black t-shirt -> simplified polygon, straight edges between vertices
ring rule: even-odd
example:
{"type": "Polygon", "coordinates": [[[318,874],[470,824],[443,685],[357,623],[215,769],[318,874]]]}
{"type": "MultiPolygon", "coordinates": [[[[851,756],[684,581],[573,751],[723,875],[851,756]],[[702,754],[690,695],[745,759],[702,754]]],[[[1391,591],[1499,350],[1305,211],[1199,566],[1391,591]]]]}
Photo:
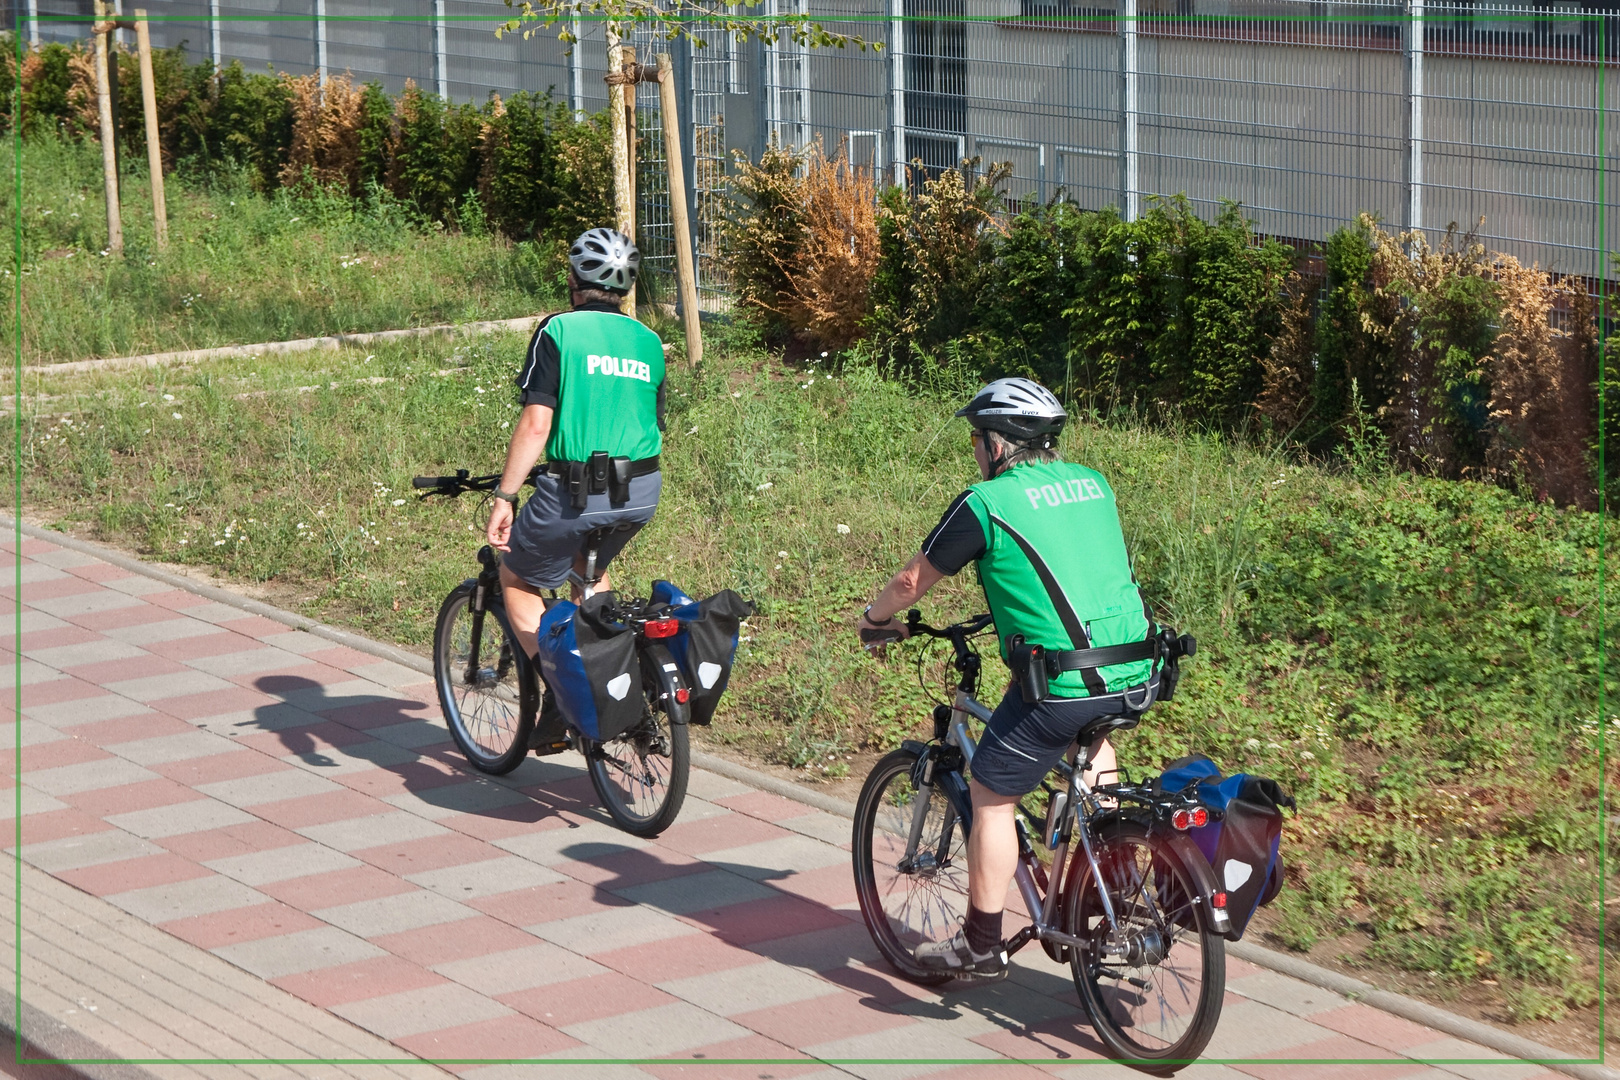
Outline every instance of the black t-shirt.
{"type": "MultiPolygon", "coordinates": [[[[515,382],[522,392],[522,405],[538,404],[557,409],[559,402],[561,357],[554,339],[543,331],[552,316],[547,316],[536,328],[527,350],[525,363],[515,382]]],[[[658,429],[664,430],[665,395],[667,383],[659,383],[656,405],[658,429]]],[[[591,301],[572,310],[617,313],[622,311],[617,305],[591,301]]]]}
{"type": "Polygon", "coordinates": [[[984,555],[987,547],[987,540],[977,515],[965,505],[970,492],[964,491],[950,505],[923,544],[922,553],[935,569],[948,576],[953,576],[984,555]]]}

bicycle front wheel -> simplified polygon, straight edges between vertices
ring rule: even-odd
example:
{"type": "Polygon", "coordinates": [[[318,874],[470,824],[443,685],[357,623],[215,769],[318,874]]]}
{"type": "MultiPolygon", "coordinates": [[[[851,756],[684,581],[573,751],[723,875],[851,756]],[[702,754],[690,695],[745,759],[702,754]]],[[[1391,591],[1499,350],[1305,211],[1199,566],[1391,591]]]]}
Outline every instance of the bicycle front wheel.
{"type": "Polygon", "coordinates": [[[911,782],[919,754],[902,748],[882,757],[867,778],[857,804],[852,849],[859,904],[867,928],[884,959],[901,974],[920,983],[938,985],[951,977],[918,965],[911,951],[921,943],[949,939],[965,920],[968,902],[967,834],[949,801],[934,785],[921,792],[911,782]]]}
{"type": "Polygon", "coordinates": [[[649,838],[659,835],[673,823],[683,803],[689,777],[690,755],[687,723],[676,722],[670,711],[683,708],[661,682],[668,676],[647,669],[663,667],[656,661],[644,664],[644,714],[635,726],[613,739],[587,744],[586,753],[589,775],[602,804],[617,825],[633,835],[649,838]]]}
{"type": "Polygon", "coordinates": [[[1087,947],[1071,949],[1071,967],[1077,991],[1098,1035],[1116,1058],[1147,1073],[1167,1076],[1195,1060],[1212,1038],[1222,1008],[1225,986],[1224,939],[1208,927],[1203,906],[1195,903],[1196,886],[1178,855],[1165,840],[1133,822],[1118,822],[1101,830],[1096,852],[1102,880],[1100,884],[1082,857],[1078,865],[1079,880],[1067,896],[1070,933],[1089,942],[1087,947]],[[1113,908],[1117,929],[1110,928],[1102,897],[1105,893],[1113,908]]]}
{"type": "Polygon", "coordinates": [[[434,654],[435,679],[440,703],[453,739],[470,764],[482,772],[501,776],[514,770],[525,758],[538,707],[538,694],[534,675],[511,629],[500,601],[491,597],[482,613],[473,610],[472,602],[477,585],[469,580],[451,591],[442,604],[435,627],[434,654]]]}

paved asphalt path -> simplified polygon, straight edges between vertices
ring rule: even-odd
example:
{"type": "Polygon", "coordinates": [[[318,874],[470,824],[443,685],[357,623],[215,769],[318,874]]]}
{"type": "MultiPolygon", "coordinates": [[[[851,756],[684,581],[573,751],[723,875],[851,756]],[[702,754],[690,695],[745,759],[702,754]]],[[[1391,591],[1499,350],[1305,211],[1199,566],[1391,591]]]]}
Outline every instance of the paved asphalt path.
{"type": "MultiPolygon", "coordinates": [[[[811,1077],[1086,1078],[1142,1075],[1109,1063],[1082,1018],[1066,970],[1026,948],[1006,983],[941,992],[912,986],[886,971],[859,920],[849,868],[849,821],[699,770],[678,823],[653,843],[618,832],[598,809],[578,757],[534,758],[500,781],[473,774],[454,751],[429,684],[417,672],[39,539],[22,545],[22,636],[0,639],[0,678],[13,679],[14,652],[21,652],[22,709],[20,762],[7,772],[21,781],[23,994],[26,1004],[65,1026],[101,1016],[100,1042],[119,1055],[193,1060],[158,1072],[218,1077],[238,1071],[209,1060],[417,1057],[480,1080],[525,1076],[778,1078],[811,1077]],[[663,1058],[654,1064],[586,1064],[594,1058],[663,1058]],[[718,1064],[736,1059],[782,1059],[771,1064],[718,1064]]],[[[1227,1006],[1208,1058],[1181,1075],[1205,1078],[1529,1078],[1555,1075],[1232,958],[1227,1006]],[[1268,1059],[1371,1059],[1387,1064],[1297,1064],[1268,1059]],[[1462,1057],[1492,1062],[1432,1066],[1413,1060],[1462,1057]]],[[[309,1064],[241,1075],[335,1076],[345,1070],[309,1064]]],[[[400,1065],[388,1075],[434,1075],[431,1065],[400,1065]]]]}

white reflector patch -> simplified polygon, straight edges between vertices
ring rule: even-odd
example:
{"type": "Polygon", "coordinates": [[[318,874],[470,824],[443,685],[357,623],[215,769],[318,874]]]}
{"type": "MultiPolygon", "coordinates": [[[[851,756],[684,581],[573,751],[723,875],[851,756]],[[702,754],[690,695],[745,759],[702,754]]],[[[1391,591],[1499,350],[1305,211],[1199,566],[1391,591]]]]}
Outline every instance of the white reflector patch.
{"type": "Polygon", "coordinates": [[[631,684],[631,677],[629,673],[622,673],[605,684],[605,688],[614,700],[623,700],[628,694],[631,684]]]}
{"type": "Polygon", "coordinates": [[[704,690],[713,687],[722,673],[722,666],[711,662],[703,662],[699,664],[697,675],[704,690]]]}
{"type": "Polygon", "coordinates": [[[1250,864],[1233,859],[1226,862],[1224,866],[1223,872],[1226,889],[1230,891],[1236,890],[1251,878],[1254,869],[1250,864]]]}

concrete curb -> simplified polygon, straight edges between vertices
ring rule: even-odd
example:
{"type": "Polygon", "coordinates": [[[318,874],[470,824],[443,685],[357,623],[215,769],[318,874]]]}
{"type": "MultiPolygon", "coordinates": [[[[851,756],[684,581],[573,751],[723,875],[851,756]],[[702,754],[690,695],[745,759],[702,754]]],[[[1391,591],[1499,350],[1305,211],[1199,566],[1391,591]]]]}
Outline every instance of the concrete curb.
{"type": "MultiPolygon", "coordinates": [[[[1571,1055],[1400,994],[1381,990],[1360,980],[1252,943],[1228,943],[1228,951],[1237,958],[1521,1060],[1532,1061],[1579,1080],[1620,1080],[1620,1070],[1574,1059],[1571,1055]]],[[[0,516],[0,524],[20,529],[23,534],[87,554],[120,567],[237,608],[431,675],[432,663],[423,657],[249,598],[164,571],[106,547],[0,516]]],[[[702,751],[692,752],[695,766],[842,817],[854,818],[855,805],[702,751]]]]}
{"type": "Polygon", "coordinates": [[[421,337],[458,333],[468,336],[505,331],[531,331],[543,315],[506,320],[473,322],[460,324],[440,324],[424,327],[346,334],[237,346],[227,346],[122,357],[113,357],[49,364],[28,365],[23,368],[24,374],[55,374],[128,369],[183,364],[212,359],[362,346],[421,337]]]}
{"type": "Polygon", "coordinates": [[[6,989],[0,987],[0,1054],[7,1055],[0,1063],[0,1073],[23,1080],[156,1080],[153,1073],[131,1064],[70,1064],[76,1061],[117,1059],[117,1055],[68,1026],[25,1002],[20,1002],[6,989]],[[15,1063],[18,1057],[47,1060],[24,1064],[15,1063]]]}

